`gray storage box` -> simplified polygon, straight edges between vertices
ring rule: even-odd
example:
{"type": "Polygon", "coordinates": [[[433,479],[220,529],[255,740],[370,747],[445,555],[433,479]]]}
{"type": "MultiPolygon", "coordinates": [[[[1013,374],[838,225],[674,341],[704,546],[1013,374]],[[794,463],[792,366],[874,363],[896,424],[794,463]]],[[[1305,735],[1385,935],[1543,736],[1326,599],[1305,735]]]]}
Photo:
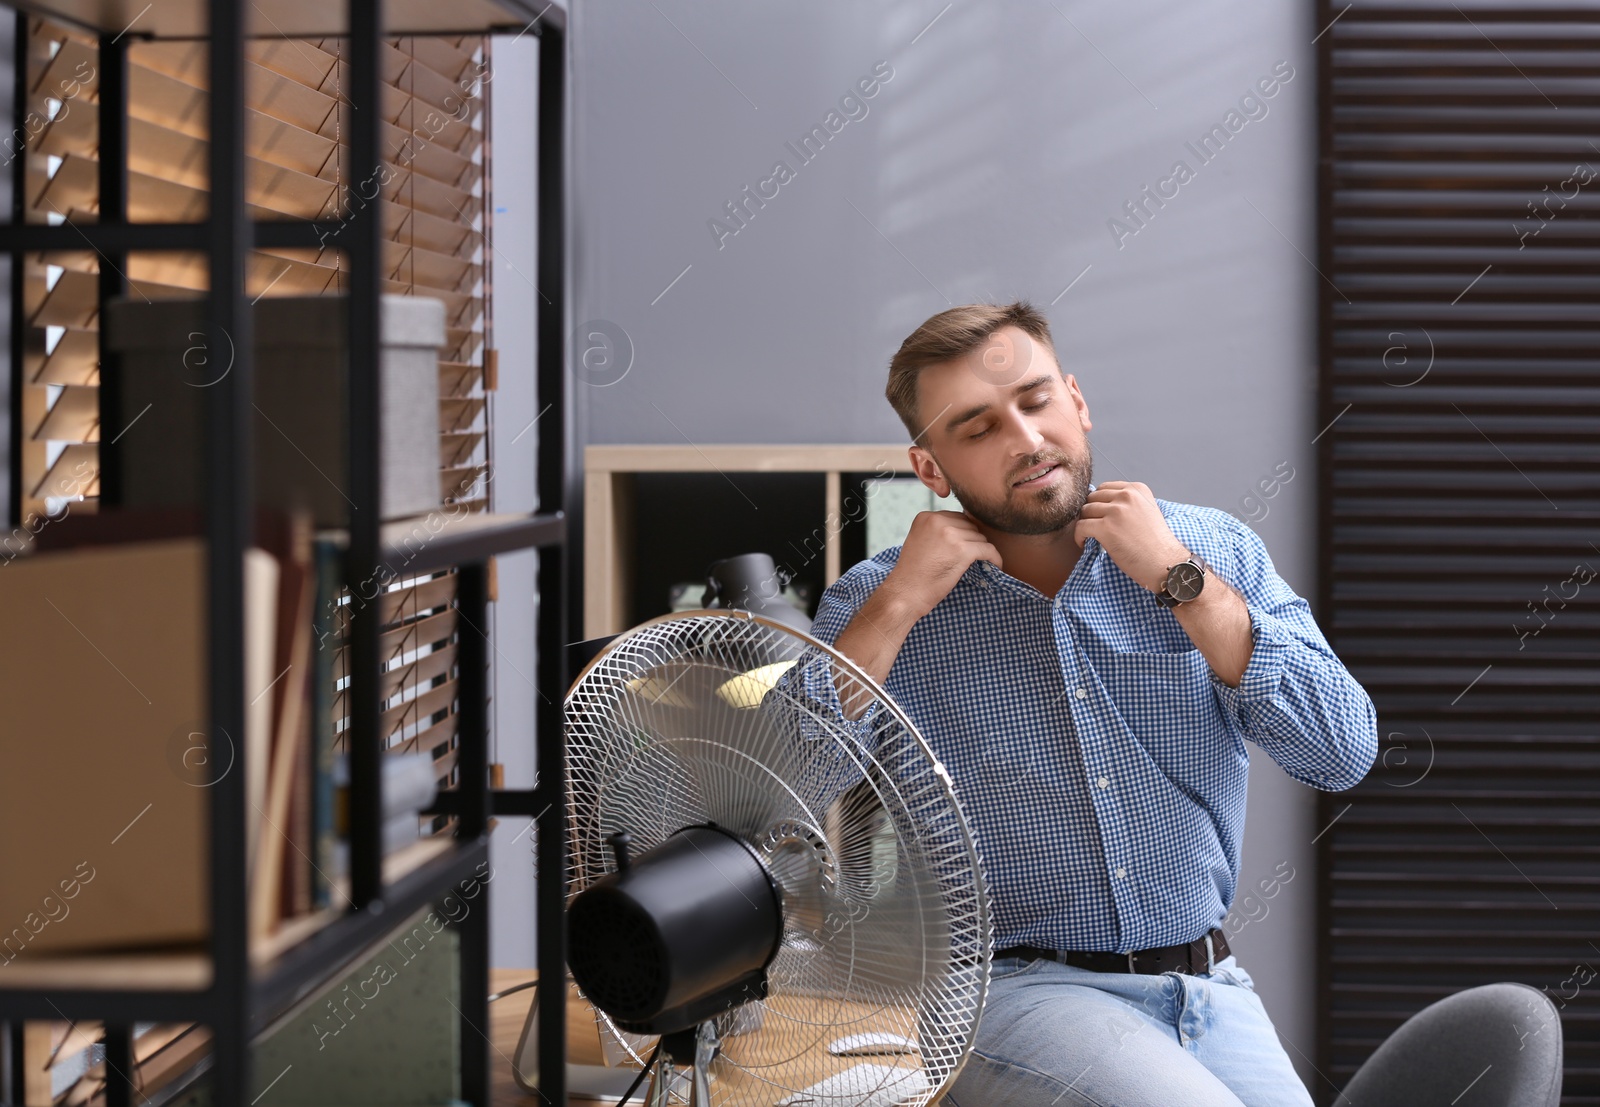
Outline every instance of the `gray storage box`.
{"type": "MultiPolygon", "coordinates": [[[[350,505],[345,460],[347,361],[345,296],[265,298],[254,305],[255,392],[254,449],[255,483],[258,504],[283,509],[305,506],[319,527],[348,526],[350,505]]],[[[122,386],[117,425],[102,429],[102,441],[117,439],[125,507],[195,505],[203,499],[204,416],[209,390],[233,364],[232,338],[207,342],[203,300],[147,301],[125,298],[107,304],[105,322],[109,347],[119,355],[122,386]]],[[[445,335],[443,302],[430,298],[384,295],[380,303],[381,443],[381,517],[386,520],[425,513],[441,505],[438,352],[445,335]]]]}

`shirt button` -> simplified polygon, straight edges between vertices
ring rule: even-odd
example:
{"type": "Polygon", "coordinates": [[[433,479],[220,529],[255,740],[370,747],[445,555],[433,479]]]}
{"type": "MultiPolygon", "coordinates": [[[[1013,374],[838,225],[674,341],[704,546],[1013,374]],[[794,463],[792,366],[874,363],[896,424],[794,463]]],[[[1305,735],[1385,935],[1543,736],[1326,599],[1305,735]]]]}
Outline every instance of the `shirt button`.
{"type": "Polygon", "coordinates": [[[1115,877],[1122,878],[1126,877],[1126,869],[1122,867],[1118,867],[1115,871],[1115,877]]]}
{"type": "Polygon", "coordinates": [[[1080,700],[1087,698],[1088,694],[1087,689],[1083,687],[1078,687],[1075,692],[1076,698],[1080,700]]]}
{"type": "Polygon", "coordinates": [[[1110,782],[1108,778],[1101,776],[1097,781],[1098,786],[1102,789],[1108,788],[1110,782]]]}

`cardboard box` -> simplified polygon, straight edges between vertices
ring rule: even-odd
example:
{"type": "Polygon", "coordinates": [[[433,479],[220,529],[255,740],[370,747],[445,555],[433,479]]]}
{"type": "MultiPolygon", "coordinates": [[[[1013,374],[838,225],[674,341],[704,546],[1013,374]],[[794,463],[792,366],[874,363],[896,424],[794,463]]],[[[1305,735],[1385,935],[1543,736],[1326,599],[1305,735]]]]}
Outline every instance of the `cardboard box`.
{"type": "MultiPolygon", "coordinates": [[[[6,613],[7,633],[0,637],[0,722],[5,760],[0,786],[0,983],[10,962],[43,954],[195,942],[208,934],[210,784],[227,773],[244,773],[249,801],[260,809],[272,698],[262,694],[271,684],[279,563],[262,549],[245,553],[247,733],[225,736],[208,725],[205,541],[185,537],[36,554],[0,564],[0,610],[6,613]]],[[[258,816],[250,810],[246,825],[256,827],[258,816]]]]}
{"type": "MultiPolygon", "coordinates": [[[[345,450],[347,418],[347,304],[344,296],[263,298],[254,305],[254,461],[257,504],[285,510],[306,507],[319,528],[348,526],[350,506],[345,450]]],[[[146,301],[137,297],[115,300],[106,307],[107,342],[118,355],[121,389],[117,425],[104,431],[103,439],[116,438],[122,466],[124,507],[193,505],[203,500],[204,421],[208,390],[230,370],[236,353],[231,336],[207,337],[204,300],[146,301]]],[[[380,303],[381,433],[381,517],[386,520],[426,513],[441,505],[438,349],[445,339],[444,303],[431,298],[384,295],[380,303]]]]}

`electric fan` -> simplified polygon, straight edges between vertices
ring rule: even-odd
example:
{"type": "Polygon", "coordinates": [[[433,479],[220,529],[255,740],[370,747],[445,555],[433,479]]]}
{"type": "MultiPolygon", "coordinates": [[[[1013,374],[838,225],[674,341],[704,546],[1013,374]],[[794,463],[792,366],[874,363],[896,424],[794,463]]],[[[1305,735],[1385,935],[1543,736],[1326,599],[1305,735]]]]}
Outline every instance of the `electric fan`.
{"type": "Polygon", "coordinates": [[[808,635],[747,611],[701,611],[659,616],[615,638],[575,679],[566,702],[571,877],[568,892],[569,965],[579,990],[594,1007],[602,1036],[642,1067],[653,1053],[649,1104],[738,1105],[922,1105],[951,1081],[968,1055],[985,997],[991,952],[990,916],[977,850],[947,772],[905,714],[850,660],[808,635]],[[858,690],[883,702],[860,722],[840,722],[819,708],[816,681],[836,679],[848,702],[858,690]]]}

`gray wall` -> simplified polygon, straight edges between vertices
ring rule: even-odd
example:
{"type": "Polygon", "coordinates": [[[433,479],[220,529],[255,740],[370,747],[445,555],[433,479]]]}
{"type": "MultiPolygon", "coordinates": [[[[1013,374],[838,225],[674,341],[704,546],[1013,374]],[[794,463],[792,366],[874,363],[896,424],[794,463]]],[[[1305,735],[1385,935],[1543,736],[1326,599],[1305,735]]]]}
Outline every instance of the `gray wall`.
{"type": "MultiPolygon", "coordinates": [[[[922,319],[952,304],[1026,296],[1048,309],[1063,362],[1083,384],[1094,417],[1097,478],[1144,480],[1161,497],[1228,508],[1255,524],[1293,588],[1312,592],[1314,382],[1313,159],[1314,135],[1311,5],[1161,0],[1097,6],[1079,0],[762,4],[717,0],[578,3],[574,11],[576,220],[574,321],[633,347],[627,376],[596,368],[582,421],[590,443],[904,442],[904,431],[882,397],[887,357],[922,319]],[[787,150],[881,61],[894,73],[807,165],[787,150]],[[1188,149],[1282,60],[1295,74],[1207,163],[1188,149]],[[1107,224],[1183,160],[1195,174],[1134,234],[1118,236],[1107,224]],[[720,244],[708,220],[729,221],[723,206],[770,176],[781,158],[795,175],[720,244]],[[1241,502],[1260,482],[1292,467],[1295,476],[1268,498],[1241,502]]],[[[1240,953],[1306,1078],[1312,1046],[1314,797],[1260,754],[1254,760],[1241,901],[1240,953]],[[1272,897],[1242,898],[1286,863],[1295,876],[1272,897]]],[[[531,959],[525,917],[512,924],[497,912],[497,953],[531,959]]],[[[497,141],[497,203],[509,193],[505,144],[497,141]]],[[[508,83],[497,77],[497,121],[502,132],[511,110],[508,83]]],[[[500,248],[509,250],[505,217],[496,215],[500,248]]],[[[497,297],[516,287],[497,267],[497,297]]],[[[512,678],[500,671],[501,708],[512,678]]],[[[501,335],[511,323],[497,298],[501,335]]]]}
{"type": "MultiPolygon", "coordinates": [[[[538,507],[535,482],[540,407],[535,392],[536,323],[539,294],[534,284],[538,258],[536,169],[534,116],[527,106],[537,103],[538,41],[532,34],[495,39],[490,84],[492,170],[494,343],[500,352],[500,387],[492,398],[494,477],[490,484],[495,511],[532,511],[538,507]]],[[[535,580],[537,552],[526,551],[497,559],[498,599],[491,609],[493,651],[491,655],[493,759],[505,766],[507,788],[529,788],[534,785],[536,676],[535,636],[538,614],[535,580]]],[[[533,837],[527,818],[506,818],[491,837],[491,965],[530,968],[536,966],[533,837]]]]}

